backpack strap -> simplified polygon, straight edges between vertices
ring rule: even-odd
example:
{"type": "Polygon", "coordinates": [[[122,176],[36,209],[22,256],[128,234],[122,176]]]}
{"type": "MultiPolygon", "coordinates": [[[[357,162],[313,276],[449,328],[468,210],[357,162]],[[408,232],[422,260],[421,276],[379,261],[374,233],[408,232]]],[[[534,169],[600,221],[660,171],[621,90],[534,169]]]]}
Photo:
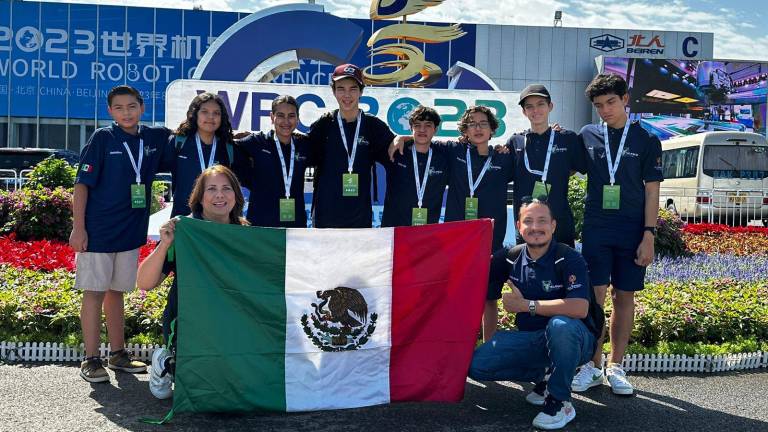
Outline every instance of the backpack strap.
{"type": "Polygon", "coordinates": [[[229,165],[231,166],[233,165],[234,157],[233,143],[231,142],[227,142],[226,147],[226,149],[228,157],[229,165]]]}
{"type": "Polygon", "coordinates": [[[523,251],[524,247],[524,244],[518,244],[513,247],[508,249],[507,253],[506,258],[510,265],[517,261],[523,251]]]}
{"type": "Polygon", "coordinates": [[[176,135],[175,138],[174,148],[175,148],[177,154],[179,154],[181,151],[186,141],[186,136],[184,135],[176,135]]]}

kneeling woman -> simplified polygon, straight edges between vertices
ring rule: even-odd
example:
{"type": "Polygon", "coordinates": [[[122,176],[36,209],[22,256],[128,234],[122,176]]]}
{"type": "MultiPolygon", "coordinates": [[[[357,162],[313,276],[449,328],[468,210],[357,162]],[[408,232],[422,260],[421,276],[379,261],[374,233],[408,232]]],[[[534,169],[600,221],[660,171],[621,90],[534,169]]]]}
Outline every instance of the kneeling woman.
{"type": "MultiPolygon", "coordinates": [[[[189,200],[189,206],[192,212],[191,217],[216,223],[245,225],[249,224],[242,216],[244,204],[244,198],[237,178],[229,168],[221,165],[215,165],[204,170],[196,179],[189,200]]],[[[175,277],[169,292],[163,316],[163,334],[166,345],[172,349],[158,349],[153,353],[150,380],[150,389],[153,395],[160,399],[167,399],[173,394],[171,389],[174,360],[175,335],[171,329],[177,315],[177,277],[175,277]]],[[[160,241],[156,249],[138,266],[137,287],[142,290],[150,290],[160,285],[170,272],[175,272],[175,261],[168,262],[167,258],[168,250],[173,244],[176,219],[171,219],[160,227],[160,241]]]]}

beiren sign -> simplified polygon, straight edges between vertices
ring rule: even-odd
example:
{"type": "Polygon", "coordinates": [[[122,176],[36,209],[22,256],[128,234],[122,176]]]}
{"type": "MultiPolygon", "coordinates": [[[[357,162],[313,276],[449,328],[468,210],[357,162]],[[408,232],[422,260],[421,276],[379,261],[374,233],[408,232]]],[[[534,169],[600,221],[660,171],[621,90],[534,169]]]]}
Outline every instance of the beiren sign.
{"type": "MultiPolygon", "coordinates": [[[[172,128],[184,121],[189,103],[199,93],[207,91],[219,94],[227,105],[233,130],[268,130],[272,127],[269,116],[272,100],[279,95],[290,95],[298,99],[300,117],[299,130],[307,132],[309,127],[322,113],[335,109],[338,105],[329,86],[295,85],[264,83],[191,80],[177,80],[169,84],[166,95],[166,125],[172,128]]],[[[362,108],[368,113],[375,115],[387,123],[394,133],[409,134],[408,114],[420,104],[434,107],[441,116],[442,121],[436,136],[445,138],[458,137],[457,122],[468,106],[481,105],[491,108],[497,116],[500,124],[494,139],[504,143],[514,132],[528,128],[528,122],[522,115],[517,103],[519,96],[517,92],[402,88],[380,87],[366,87],[360,100],[362,108]]]]}

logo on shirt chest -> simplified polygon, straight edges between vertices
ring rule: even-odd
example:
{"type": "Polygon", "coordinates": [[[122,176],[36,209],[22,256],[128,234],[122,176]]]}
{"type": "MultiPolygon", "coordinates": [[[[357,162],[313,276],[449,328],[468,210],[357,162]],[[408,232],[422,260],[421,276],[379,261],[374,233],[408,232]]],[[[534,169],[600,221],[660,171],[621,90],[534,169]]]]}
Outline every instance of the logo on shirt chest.
{"type": "Polygon", "coordinates": [[[549,280],[545,280],[547,281],[542,281],[542,288],[544,292],[551,292],[562,289],[563,285],[561,284],[555,284],[551,281],[549,280]]]}
{"type": "Polygon", "coordinates": [[[358,146],[369,146],[370,144],[368,140],[364,137],[359,137],[358,140],[358,146]]]}
{"type": "Polygon", "coordinates": [[[144,151],[145,155],[150,155],[156,152],[158,150],[155,148],[153,148],[149,146],[144,146],[144,151]]]}
{"type": "Polygon", "coordinates": [[[429,175],[430,176],[442,175],[445,172],[442,170],[438,170],[430,166],[429,175]]]}
{"type": "Polygon", "coordinates": [[[554,154],[559,153],[563,153],[567,152],[567,147],[561,147],[555,146],[554,148],[553,146],[552,153],[554,154]]]}
{"type": "Polygon", "coordinates": [[[639,154],[631,151],[630,150],[629,148],[624,148],[623,152],[622,153],[622,158],[627,157],[632,157],[636,158],[639,157],[639,154]]]}

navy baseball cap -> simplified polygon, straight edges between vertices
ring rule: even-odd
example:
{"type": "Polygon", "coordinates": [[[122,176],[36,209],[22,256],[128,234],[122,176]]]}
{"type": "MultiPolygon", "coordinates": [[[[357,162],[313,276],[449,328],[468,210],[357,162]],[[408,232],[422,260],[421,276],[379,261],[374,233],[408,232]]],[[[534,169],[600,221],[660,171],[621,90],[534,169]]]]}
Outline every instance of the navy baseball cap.
{"type": "Polygon", "coordinates": [[[519,105],[522,106],[525,99],[530,96],[538,96],[546,98],[550,102],[551,98],[550,94],[545,86],[541,84],[531,84],[524,89],[520,94],[519,101],[519,105]]]}
{"type": "Polygon", "coordinates": [[[335,82],[345,78],[351,78],[358,82],[359,84],[364,86],[363,75],[362,69],[357,66],[353,64],[343,64],[336,67],[332,75],[332,81],[335,82]]]}

